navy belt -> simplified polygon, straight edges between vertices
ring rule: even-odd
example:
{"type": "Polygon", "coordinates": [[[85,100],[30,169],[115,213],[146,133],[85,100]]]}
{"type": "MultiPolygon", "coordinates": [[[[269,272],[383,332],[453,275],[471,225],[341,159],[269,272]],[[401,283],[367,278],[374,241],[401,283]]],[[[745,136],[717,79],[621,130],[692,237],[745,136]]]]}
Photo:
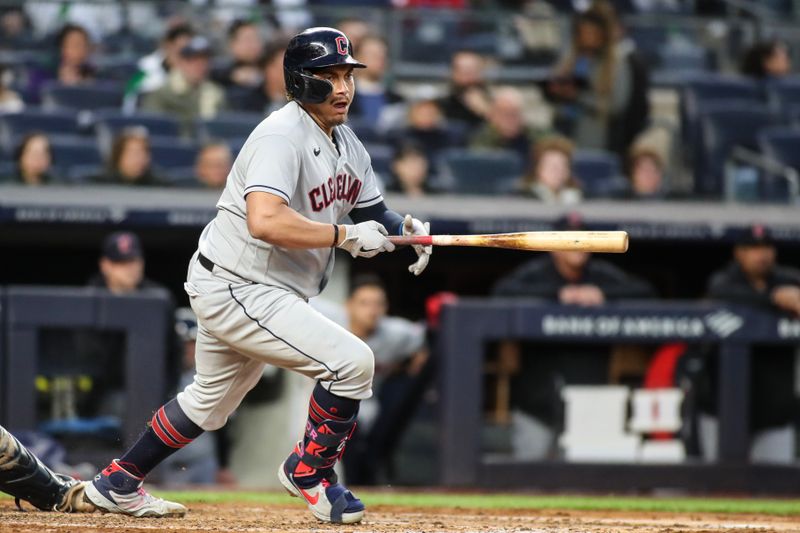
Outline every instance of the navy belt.
{"type": "Polygon", "coordinates": [[[202,253],[198,253],[198,260],[201,265],[202,266],[207,270],[212,273],[213,273],[213,269],[215,265],[212,261],[203,255],[202,253]]]}

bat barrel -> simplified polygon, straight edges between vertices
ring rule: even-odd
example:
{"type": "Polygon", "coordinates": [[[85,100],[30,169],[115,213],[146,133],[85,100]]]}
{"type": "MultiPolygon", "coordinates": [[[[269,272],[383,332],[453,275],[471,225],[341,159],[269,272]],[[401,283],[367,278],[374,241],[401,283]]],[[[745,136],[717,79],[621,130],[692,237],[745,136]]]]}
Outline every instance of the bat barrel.
{"type": "Polygon", "coordinates": [[[422,245],[487,247],[533,251],[580,251],[602,253],[625,253],[628,248],[628,234],[623,231],[552,231],[550,232],[527,232],[481,235],[449,235],[388,237],[395,245],[423,244],[422,245]]]}

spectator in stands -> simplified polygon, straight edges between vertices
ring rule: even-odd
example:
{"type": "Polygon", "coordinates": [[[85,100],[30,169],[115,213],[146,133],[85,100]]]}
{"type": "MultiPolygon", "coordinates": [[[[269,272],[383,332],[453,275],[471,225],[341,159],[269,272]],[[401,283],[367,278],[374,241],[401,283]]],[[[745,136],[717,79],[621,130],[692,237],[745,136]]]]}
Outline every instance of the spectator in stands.
{"type": "Polygon", "coordinates": [[[240,101],[230,103],[240,109],[246,111],[251,111],[267,115],[286,104],[286,92],[283,65],[283,58],[287,43],[283,39],[268,44],[259,62],[260,68],[262,74],[261,83],[243,96],[240,101]]]}
{"type": "MultiPolygon", "coordinates": [[[[566,305],[592,306],[601,305],[610,300],[621,299],[648,298],[655,297],[655,292],[650,285],[629,275],[608,261],[592,257],[592,253],[572,251],[568,252],[553,252],[543,257],[538,257],[527,262],[497,283],[492,292],[493,296],[514,297],[535,297],[559,302],[566,305]]],[[[579,214],[572,213],[556,223],[556,230],[575,231],[587,230],[579,214]]]]}
{"type": "Polygon", "coordinates": [[[227,106],[223,89],[208,79],[212,51],[210,43],[205,37],[195,36],[182,48],[174,69],[170,71],[166,84],[159,89],[144,96],[142,106],[144,110],[173,114],[180,121],[182,136],[192,137],[194,130],[194,121],[199,118],[212,118],[227,106]]]}
{"type": "Polygon", "coordinates": [[[411,143],[405,143],[398,148],[393,157],[391,164],[392,180],[387,187],[389,191],[402,193],[410,197],[422,197],[431,191],[428,182],[430,165],[425,153],[421,148],[411,143]]]}
{"type": "Polygon", "coordinates": [[[29,49],[35,46],[34,31],[30,19],[23,9],[19,6],[9,6],[2,9],[2,15],[0,15],[0,47],[9,50],[20,50],[29,49]]]}
{"type": "Polygon", "coordinates": [[[49,140],[45,134],[36,132],[26,135],[20,142],[15,151],[14,158],[16,165],[15,181],[28,185],[43,185],[53,181],[52,170],[53,159],[49,140]]]}
{"type": "Polygon", "coordinates": [[[160,288],[162,286],[144,277],[145,262],[142,247],[138,236],[133,232],[120,231],[108,235],[103,243],[101,256],[99,260],[99,272],[90,278],[88,286],[105,288],[115,294],[129,294],[141,290],[152,288],[160,288]]]}
{"type": "Polygon", "coordinates": [[[576,16],[573,25],[572,47],[556,68],[553,76],[546,86],[546,93],[556,105],[556,124],[564,133],[573,138],[579,147],[612,150],[623,156],[634,138],[646,125],[648,112],[647,99],[648,75],[637,55],[633,53],[630,42],[619,40],[620,27],[612,7],[606,2],[595,2],[593,8],[576,16]]]}
{"type": "Polygon", "coordinates": [[[369,68],[356,70],[356,91],[350,111],[352,116],[363,118],[373,124],[378,124],[386,107],[390,105],[401,103],[403,99],[387,85],[386,77],[388,65],[388,44],[382,37],[375,35],[367,35],[361,39],[359,46],[355,51],[355,57],[369,68]]]}
{"type": "Polygon", "coordinates": [[[11,88],[14,81],[14,71],[9,67],[4,65],[0,65],[0,113],[15,113],[23,110],[25,105],[20,95],[11,88]]]}
{"type": "Polygon", "coordinates": [[[97,177],[95,181],[108,184],[119,184],[140,186],[157,185],[162,182],[153,172],[149,136],[146,129],[139,127],[130,127],[122,131],[115,140],[112,146],[107,173],[97,177]]]}
{"type": "Polygon", "coordinates": [[[741,71],[744,75],[761,80],[775,79],[790,75],[792,70],[791,58],[788,45],[786,42],[776,39],[772,40],[756,43],[746,51],[742,59],[741,67],[741,71]]]}
{"type": "Polygon", "coordinates": [[[361,43],[362,39],[368,35],[376,33],[374,29],[365,21],[357,17],[348,17],[338,21],[335,27],[344,33],[349,39],[354,50],[358,49],[361,43]]]}
{"type": "Polygon", "coordinates": [[[264,43],[258,24],[251,20],[238,19],[233,21],[228,30],[228,51],[230,63],[225,66],[221,71],[215,73],[214,79],[225,87],[236,86],[246,88],[255,88],[262,82],[262,70],[259,63],[264,43]]]}
{"type": "Polygon", "coordinates": [[[413,403],[420,398],[411,397],[415,389],[415,382],[427,360],[426,336],[425,327],[399,317],[387,316],[389,306],[386,291],[380,279],[374,275],[365,274],[354,279],[344,308],[318,298],[313,304],[321,313],[362,339],[372,350],[375,356],[375,377],[373,383],[375,394],[371,399],[362,402],[359,412],[359,428],[345,455],[345,469],[349,481],[356,484],[375,484],[385,472],[394,450],[398,443],[404,426],[413,414],[413,403]],[[408,402],[412,402],[412,407],[408,407],[408,402]]]}
{"type": "Polygon", "coordinates": [[[572,173],[572,158],[574,150],[574,146],[570,140],[564,137],[556,136],[549,136],[541,139],[533,145],[533,153],[529,170],[522,179],[521,188],[522,193],[547,203],[570,205],[582,201],[582,193],[578,182],[572,173]]]}
{"type": "Polygon", "coordinates": [[[136,80],[136,91],[143,93],[152,92],[160,88],[166,83],[169,73],[175,66],[179,60],[181,51],[188,43],[195,34],[191,26],[181,21],[169,27],[162,38],[158,49],[152,53],[140,59],[138,63],[139,73],[136,80]]]}
{"type": "Polygon", "coordinates": [[[503,149],[512,151],[518,154],[523,162],[529,160],[533,136],[527,131],[524,118],[523,97],[520,91],[511,87],[502,87],[493,92],[491,106],[487,116],[487,121],[471,138],[470,147],[475,148],[503,149]]]}
{"type": "Polygon", "coordinates": [[[436,100],[429,95],[421,95],[409,104],[405,127],[399,129],[390,135],[394,142],[398,144],[405,142],[412,142],[424,150],[429,161],[435,161],[443,150],[458,145],[460,139],[456,138],[450,129],[436,100]]]}
{"type": "Polygon", "coordinates": [[[487,117],[490,106],[490,99],[484,73],[485,65],[485,59],[480,55],[474,52],[466,50],[456,51],[451,60],[450,85],[450,93],[439,101],[440,105],[445,116],[449,120],[462,122],[473,130],[479,127],[487,117]]]}
{"type": "Polygon", "coordinates": [[[664,161],[656,150],[644,145],[632,147],[629,158],[629,175],[632,199],[663,199],[666,195],[665,172],[664,161]]]}
{"type": "Polygon", "coordinates": [[[41,185],[52,181],[51,171],[52,165],[52,153],[49,140],[44,132],[33,132],[26,135],[18,142],[13,151],[14,169],[10,177],[12,183],[19,183],[31,185],[41,185]]]}
{"type": "Polygon", "coordinates": [[[87,30],[81,26],[74,24],[68,24],[63,27],[58,36],[57,40],[60,56],[55,78],[63,85],[75,85],[93,81],[95,74],[95,69],[90,62],[93,46],[91,38],[87,30]]]}
{"type": "Polygon", "coordinates": [[[197,156],[195,167],[195,173],[198,181],[206,187],[210,188],[219,189],[225,186],[227,178],[232,166],[232,155],[230,147],[225,142],[215,141],[206,144],[202,147],[197,156]]]}
{"type": "MultiPolygon", "coordinates": [[[[751,307],[763,311],[787,314],[793,317],[800,317],[800,270],[777,264],[777,254],[771,233],[768,228],[756,224],[739,232],[733,251],[733,261],[723,269],[713,274],[708,285],[707,296],[712,299],[751,307]]],[[[795,390],[795,346],[755,346],[752,355],[750,408],[752,429],[759,430],[798,423],[799,402],[795,390]]],[[[708,372],[713,383],[717,373],[715,369],[709,367],[708,372]]]]}

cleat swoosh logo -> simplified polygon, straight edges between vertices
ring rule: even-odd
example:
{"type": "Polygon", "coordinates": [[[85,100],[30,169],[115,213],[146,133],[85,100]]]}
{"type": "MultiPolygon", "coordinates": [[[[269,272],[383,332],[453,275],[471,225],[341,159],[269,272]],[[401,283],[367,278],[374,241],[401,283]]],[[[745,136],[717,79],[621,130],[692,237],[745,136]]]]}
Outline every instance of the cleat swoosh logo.
{"type": "Polygon", "coordinates": [[[318,493],[312,497],[308,492],[301,488],[299,488],[300,491],[308,502],[312,505],[316,505],[319,499],[319,493],[318,493]]]}

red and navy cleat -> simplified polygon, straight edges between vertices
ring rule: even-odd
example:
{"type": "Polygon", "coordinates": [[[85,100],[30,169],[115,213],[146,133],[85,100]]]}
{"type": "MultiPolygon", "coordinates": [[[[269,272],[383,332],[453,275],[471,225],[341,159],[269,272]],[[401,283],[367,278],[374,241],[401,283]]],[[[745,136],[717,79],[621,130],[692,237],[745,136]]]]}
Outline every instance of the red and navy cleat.
{"type": "Polygon", "coordinates": [[[365,508],[362,502],[347,489],[337,481],[336,474],[331,470],[324,478],[299,476],[295,473],[304,470],[304,464],[301,460],[302,443],[299,443],[294,452],[279,466],[278,477],[281,483],[291,495],[305,500],[311,513],[320,521],[341,524],[350,524],[360,522],[364,516],[365,508]]]}
{"type": "Polygon", "coordinates": [[[138,517],[183,517],[187,511],[186,507],[178,503],[168,501],[152,496],[142,488],[143,480],[126,471],[115,459],[109,466],[96,476],[92,482],[87,484],[84,495],[102,512],[122,514],[138,517]]]}

